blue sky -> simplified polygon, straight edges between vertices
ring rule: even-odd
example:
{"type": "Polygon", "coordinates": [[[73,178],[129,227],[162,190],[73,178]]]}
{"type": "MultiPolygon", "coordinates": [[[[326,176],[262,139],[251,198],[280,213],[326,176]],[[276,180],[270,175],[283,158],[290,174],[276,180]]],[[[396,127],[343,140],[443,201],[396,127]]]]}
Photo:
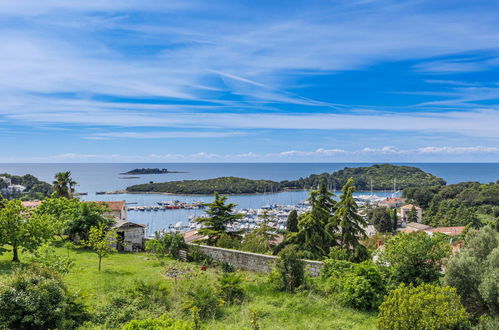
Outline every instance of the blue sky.
{"type": "Polygon", "coordinates": [[[47,0],[0,0],[0,162],[354,162],[499,161],[499,3],[495,1],[387,1],[363,0],[321,1],[186,1],[91,0],[81,1],[47,0]]]}

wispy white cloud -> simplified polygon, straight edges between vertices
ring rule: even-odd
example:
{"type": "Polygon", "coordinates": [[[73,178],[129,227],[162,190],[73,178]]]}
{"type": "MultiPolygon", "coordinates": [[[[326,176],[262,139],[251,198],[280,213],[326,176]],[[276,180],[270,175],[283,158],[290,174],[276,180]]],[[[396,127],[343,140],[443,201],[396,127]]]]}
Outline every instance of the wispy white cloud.
{"type": "Polygon", "coordinates": [[[115,138],[130,139],[172,139],[195,138],[222,138],[236,136],[246,135],[246,133],[240,132],[198,132],[192,131],[188,132],[182,131],[177,132],[120,132],[98,133],[83,138],[88,139],[94,139],[98,140],[115,138]]]}
{"type": "Polygon", "coordinates": [[[9,158],[0,156],[0,162],[122,162],[266,162],[279,161],[318,162],[387,161],[394,161],[398,162],[411,161],[421,162],[434,160],[436,156],[442,155],[451,156],[454,161],[459,161],[468,156],[473,158],[479,156],[485,157],[499,155],[499,148],[486,146],[465,146],[461,147],[439,146],[431,146],[408,149],[402,149],[391,146],[367,147],[351,151],[333,148],[320,148],[312,151],[300,150],[292,150],[275,153],[256,153],[252,152],[233,154],[225,154],[205,152],[200,152],[188,154],[173,153],[165,154],[159,154],[155,153],[140,155],[103,154],[89,154],[67,153],[50,156],[37,157],[9,158]]]}

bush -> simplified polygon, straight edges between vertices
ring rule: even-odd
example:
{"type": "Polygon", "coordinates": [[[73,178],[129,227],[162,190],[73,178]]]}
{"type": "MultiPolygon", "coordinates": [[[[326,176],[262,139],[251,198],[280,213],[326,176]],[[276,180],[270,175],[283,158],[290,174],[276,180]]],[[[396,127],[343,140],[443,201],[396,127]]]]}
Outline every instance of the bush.
{"type": "Polygon", "coordinates": [[[224,234],[221,234],[219,239],[218,239],[216,244],[218,247],[230,249],[239,249],[241,245],[240,238],[236,236],[231,236],[226,233],[222,233],[224,234]]]}
{"type": "Polygon", "coordinates": [[[146,250],[160,256],[169,256],[178,260],[180,256],[180,251],[187,249],[187,245],[184,240],[184,236],[179,233],[171,232],[164,234],[160,234],[159,232],[155,232],[155,238],[147,241],[146,246],[146,250]]]}
{"type": "Polygon", "coordinates": [[[77,317],[79,321],[83,321],[86,317],[82,304],[78,303],[74,296],[70,295],[61,281],[50,272],[46,270],[33,268],[27,271],[18,271],[14,273],[6,280],[0,283],[0,328],[11,329],[41,329],[72,328],[72,317],[77,317]]]}
{"type": "Polygon", "coordinates": [[[379,308],[378,323],[378,329],[461,329],[469,326],[467,313],[460,301],[460,298],[455,289],[450,287],[441,287],[430,284],[423,284],[417,287],[407,286],[403,283],[396,289],[391,291],[379,308]]]}
{"type": "Polygon", "coordinates": [[[274,271],[271,275],[271,280],[278,289],[289,292],[293,292],[297,289],[305,284],[305,265],[301,257],[299,249],[294,245],[287,245],[278,255],[278,257],[274,271]]]}
{"type": "Polygon", "coordinates": [[[74,263],[73,259],[66,256],[61,255],[57,255],[55,249],[51,246],[47,244],[44,244],[36,251],[30,261],[35,263],[41,267],[48,269],[56,273],[63,275],[67,274],[73,265],[74,263]]]}
{"type": "Polygon", "coordinates": [[[209,282],[207,278],[200,278],[193,282],[191,288],[187,291],[185,300],[184,298],[182,309],[185,311],[192,313],[193,310],[196,310],[200,318],[204,319],[216,316],[220,306],[224,303],[220,298],[214,286],[209,282]]]}
{"type": "Polygon", "coordinates": [[[133,320],[124,325],[122,329],[125,330],[173,330],[194,330],[195,326],[193,322],[181,320],[175,320],[165,315],[159,318],[149,318],[142,320],[133,320]]]}
{"type": "Polygon", "coordinates": [[[423,232],[414,232],[410,233],[399,233],[388,241],[384,251],[381,255],[381,261],[391,266],[392,276],[393,281],[398,284],[402,282],[407,284],[412,283],[416,285],[423,283],[434,283],[438,281],[441,275],[442,260],[450,254],[451,250],[450,245],[444,241],[439,235],[430,236],[423,232]]]}
{"type": "Polygon", "coordinates": [[[111,296],[109,300],[103,309],[97,316],[95,322],[110,328],[114,328],[133,319],[139,319],[152,316],[157,317],[163,315],[170,305],[169,290],[164,282],[153,282],[149,283],[138,280],[133,282],[132,286],[111,296]]]}
{"type": "Polygon", "coordinates": [[[223,301],[228,304],[239,303],[243,301],[245,295],[244,290],[242,287],[243,280],[241,274],[229,273],[224,273],[219,279],[220,295],[223,301]]]}
{"type": "Polygon", "coordinates": [[[210,256],[206,255],[202,253],[200,247],[196,245],[189,245],[188,261],[199,263],[208,266],[212,265],[214,262],[213,258],[210,256]]]}
{"type": "Polygon", "coordinates": [[[235,271],[235,268],[231,263],[227,262],[221,262],[220,266],[223,272],[227,273],[231,273],[235,271]]]}
{"type": "Polygon", "coordinates": [[[354,264],[347,261],[327,259],[324,263],[322,274],[326,280],[324,288],[326,292],[334,294],[335,296],[342,305],[363,310],[375,310],[381,303],[386,292],[386,285],[381,271],[375,265],[370,262],[364,262],[360,264],[354,264]]]}

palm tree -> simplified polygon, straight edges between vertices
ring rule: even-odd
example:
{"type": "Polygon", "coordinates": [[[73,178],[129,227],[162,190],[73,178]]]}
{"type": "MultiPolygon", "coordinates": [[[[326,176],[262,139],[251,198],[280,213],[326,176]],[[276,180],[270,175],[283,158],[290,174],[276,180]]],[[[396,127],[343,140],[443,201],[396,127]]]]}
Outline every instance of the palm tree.
{"type": "Polygon", "coordinates": [[[73,198],[74,188],[77,183],[71,178],[71,174],[70,170],[65,172],[59,172],[55,174],[55,180],[53,181],[54,189],[54,194],[58,197],[73,198]]]}

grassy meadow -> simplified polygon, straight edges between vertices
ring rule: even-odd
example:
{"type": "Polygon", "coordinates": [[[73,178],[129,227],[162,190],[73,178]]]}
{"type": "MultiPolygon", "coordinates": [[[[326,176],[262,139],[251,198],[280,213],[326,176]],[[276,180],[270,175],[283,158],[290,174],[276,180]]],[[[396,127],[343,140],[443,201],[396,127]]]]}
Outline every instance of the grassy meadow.
{"type": "MultiPolygon", "coordinates": [[[[97,257],[91,250],[75,247],[67,248],[59,246],[56,253],[69,255],[75,262],[70,272],[64,276],[64,282],[73,293],[79,291],[91,313],[104,308],[109,296],[132,285],[137,280],[167,283],[170,293],[171,307],[164,312],[175,319],[190,317],[181,310],[183,298],[188,287],[194,281],[214,280],[222,271],[216,267],[210,267],[204,272],[198,264],[177,261],[166,258],[160,259],[145,253],[115,253],[105,258],[100,273],[97,269],[97,257]]],[[[241,304],[223,306],[220,313],[216,318],[203,321],[204,326],[208,329],[250,329],[252,312],[256,312],[260,329],[375,329],[376,314],[365,313],[339,306],[331,299],[310,291],[306,291],[295,294],[274,291],[267,283],[267,275],[243,272],[245,290],[248,298],[241,304]]],[[[15,267],[11,261],[11,253],[5,252],[0,258],[0,281],[11,273],[15,267]]],[[[101,329],[99,325],[91,323],[82,325],[82,329],[101,329]]],[[[21,266],[29,263],[29,254],[21,254],[21,266]]]]}

